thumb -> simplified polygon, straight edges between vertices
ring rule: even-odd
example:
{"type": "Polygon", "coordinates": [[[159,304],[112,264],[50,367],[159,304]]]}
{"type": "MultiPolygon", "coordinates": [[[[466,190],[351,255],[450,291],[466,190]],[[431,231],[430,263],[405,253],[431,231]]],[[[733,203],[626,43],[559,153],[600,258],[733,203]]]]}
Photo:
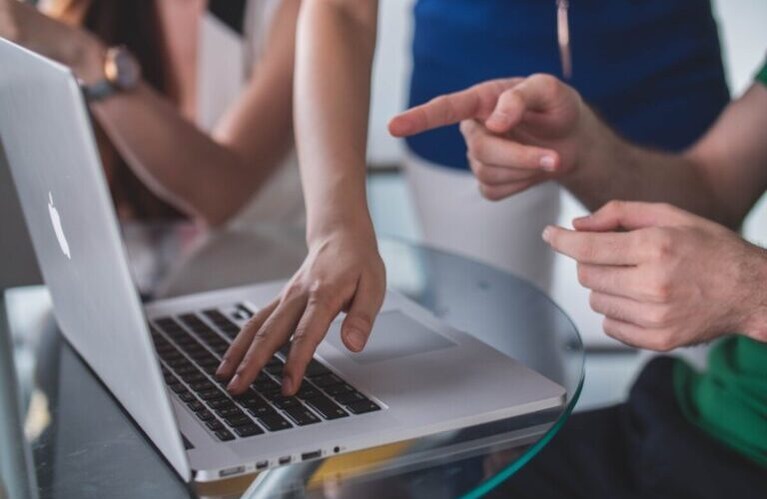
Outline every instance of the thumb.
{"type": "Polygon", "coordinates": [[[507,90],[500,96],[493,112],[485,123],[488,129],[496,133],[505,133],[518,124],[523,118],[526,111],[544,112],[555,108],[561,104],[563,98],[568,95],[568,87],[554,76],[543,74],[536,74],[525,79],[518,84],[507,90]]]}

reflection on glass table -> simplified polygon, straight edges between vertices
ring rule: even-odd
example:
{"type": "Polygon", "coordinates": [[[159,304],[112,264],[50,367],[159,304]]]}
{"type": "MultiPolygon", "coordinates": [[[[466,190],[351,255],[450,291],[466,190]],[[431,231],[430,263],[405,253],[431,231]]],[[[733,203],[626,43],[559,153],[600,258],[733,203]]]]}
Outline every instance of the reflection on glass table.
{"type": "MultiPolygon", "coordinates": [[[[544,295],[529,284],[503,272],[459,257],[396,240],[382,240],[379,245],[387,267],[389,287],[409,297],[445,322],[526,365],[565,388],[567,397],[562,407],[337,456],[285,466],[263,473],[188,489],[58,332],[44,288],[17,289],[7,293],[3,305],[8,317],[9,332],[24,345],[33,345],[34,378],[19,372],[20,385],[28,387],[24,412],[25,433],[32,445],[35,487],[43,497],[85,497],[186,496],[190,495],[267,497],[294,496],[329,497],[477,497],[495,487],[531,459],[565,422],[578,396],[583,376],[583,354],[579,336],[569,319],[544,295]]],[[[143,296],[154,299],[289,277],[301,262],[305,251],[301,232],[271,227],[203,234],[190,226],[127,226],[124,234],[136,281],[143,296]]]]}

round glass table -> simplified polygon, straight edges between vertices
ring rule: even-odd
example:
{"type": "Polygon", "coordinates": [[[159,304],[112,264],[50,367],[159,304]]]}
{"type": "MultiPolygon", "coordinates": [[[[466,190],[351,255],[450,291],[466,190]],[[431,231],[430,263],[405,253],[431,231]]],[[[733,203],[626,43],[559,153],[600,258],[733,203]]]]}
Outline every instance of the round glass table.
{"type": "MultiPolygon", "coordinates": [[[[408,242],[382,238],[378,244],[387,267],[388,286],[406,295],[452,326],[466,332],[566,388],[566,401],[561,407],[328,458],[289,465],[266,472],[192,487],[182,482],[97,378],[62,338],[56,326],[49,298],[43,286],[9,289],[3,298],[0,326],[0,350],[14,351],[15,373],[0,372],[5,382],[0,400],[4,441],[2,477],[7,490],[25,491],[30,497],[329,497],[404,497],[408,498],[479,497],[498,487],[537,454],[566,422],[579,395],[583,379],[584,352],[578,332],[567,316],[547,296],[530,284],[503,271],[460,257],[408,242]],[[21,410],[15,406],[11,383],[20,387],[21,410]]],[[[124,239],[138,289],[145,301],[289,277],[302,261],[306,251],[302,231],[276,227],[234,228],[206,233],[190,225],[126,225],[124,239]]]]}

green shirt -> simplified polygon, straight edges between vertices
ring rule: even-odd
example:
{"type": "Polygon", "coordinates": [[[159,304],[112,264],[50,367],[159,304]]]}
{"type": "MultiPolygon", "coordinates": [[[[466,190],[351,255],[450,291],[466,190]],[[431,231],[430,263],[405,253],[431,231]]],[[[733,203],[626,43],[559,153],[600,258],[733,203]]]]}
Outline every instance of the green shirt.
{"type": "MultiPolygon", "coordinates": [[[[710,352],[708,370],[704,373],[698,373],[682,361],[676,363],[674,373],[674,384],[679,405],[686,418],[713,437],[757,463],[767,467],[767,345],[742,336],[731,336],[720,341],[710,352]]],[[[767,86],[767,63],[756,76],[756,80],[767,86]]]]}

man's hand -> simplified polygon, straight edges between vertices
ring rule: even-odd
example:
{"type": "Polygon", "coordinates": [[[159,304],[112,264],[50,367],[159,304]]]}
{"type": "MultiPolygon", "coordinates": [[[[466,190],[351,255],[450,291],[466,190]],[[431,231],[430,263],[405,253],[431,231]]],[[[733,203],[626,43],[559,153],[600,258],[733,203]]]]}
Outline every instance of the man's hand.
{"type": "Polygon", "coordinates": [[[467,143],[469,164],[480,183],[482,194],[490,200],[498,200],[519,192],[539,183],[560,177],[575,168],[580,152],[588,143],[582,136],[584,120],[594,116],[583,103],[577,92],[551,75],[534,75],[527,78],[513,78],[482,83],[460,92],[439,97],[427,103],[408,110],[392,119],[389,125],[390,133],[399,137],[413,135],[427,130],[460,122],[462,132],[467,143]]]}
{"type": "Polygon", "coordinates": [[[549,226],[542,237],[557,251],[578,261],[578,276],[581,284],[591,290],[590,304],[595,311],[605,316],[604,329],[607,334],[629,345],[661,351],[708,341],[727,333],[741,333],[762,341],[767,340],[767,252],[745,241],[735,233],[719,225],[669,205],[627,202],[611,202],[593,214],[574,221],[575,231],[549,226]]]}
{"type": "Polygon", "coordinates": [[[92,83],[103,78],[103,58],[105,49],[98,39],[86,31],[69,26],[45,15],[32,6],[17,0],[0,0],[0,36],[70,67],[81,80],[92,83]]]}
{"type": "Polygon", "coordinates": [[[359,232],[342,230],[311,243],[307,259],[282,292],[281,296],[254,316],[239,334],[223,357],[223,361],[216,374],[222,380],[231,380],[227,389],[235,395],[244,392],[275,353],[290,340],[291,347],[283,373],[282,390],[285,395],[294,395],[299,388],[306,368],[319,344],[325,336],[331,323],[341,311],[348,312],[341,327],[341,336],[348,350],[358,352],[363,349],[371,332],[375,318],[383,302],[386,286],[385,268],[378,252],[374,234],[361,238],[359,232]]]}

